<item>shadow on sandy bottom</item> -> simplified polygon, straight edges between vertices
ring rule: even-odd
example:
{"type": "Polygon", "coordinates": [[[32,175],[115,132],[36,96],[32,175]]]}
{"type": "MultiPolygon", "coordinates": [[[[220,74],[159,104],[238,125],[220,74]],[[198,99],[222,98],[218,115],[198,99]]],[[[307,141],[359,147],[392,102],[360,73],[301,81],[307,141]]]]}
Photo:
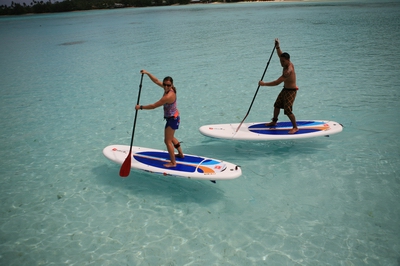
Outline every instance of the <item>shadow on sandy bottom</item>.
{"type": "Polygon", "coordinates": [[[100,165],[92,169],[92,170],[97,180],[104,185],[113,186],[122,190],[129,190],[129,193],[144,197],[152,196],[161,197],[177,202],[195,202],[202,205],[206,205],[217,202],[224,197],[224,191],[219,188],[219,183],[228,181],[219,181],[215,184],[209,181],[192,180],[188,179],[149,173],[144,171],[140,171],[132,169],[129,176],[126,178],[121,178],[119,175],[120,166],[115,164],[114,163],[100,165]]]}

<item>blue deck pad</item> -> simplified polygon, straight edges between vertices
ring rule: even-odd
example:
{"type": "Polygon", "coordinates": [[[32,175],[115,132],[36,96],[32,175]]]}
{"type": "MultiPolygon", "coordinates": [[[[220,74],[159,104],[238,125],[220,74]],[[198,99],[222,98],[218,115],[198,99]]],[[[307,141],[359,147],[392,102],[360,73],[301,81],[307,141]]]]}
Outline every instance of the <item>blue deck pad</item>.
{"type": "MultiPolygon", "coordinates": [[[[289,134],[289,129],[285,130],[279,129],[280,130],[268,129],[253,129],[255,130],[250,130],[251,132],[259,134],[270,135],[295,135],[293,134],[289,134]]],[[[318,129],[309,129],[299,128],[299,130],[294,134],[306,134],[321,131],[318,129]]]]}
{"type": "MultiPolygon", "coordinates": [[[[201,164],[202,166],[216,165],[220,163],[219,161],[208,159],[206,159],[203,157],[187,155],[183,158],[176,157],[177,166],[172,168],[164,166],[170,159],[168,152],[146,151],[148,152],[140,152],[133,155],[134,159],[144,164],[159,168],[183,172],[195,172],[197,167],[201,164]]],[[[199,167],[197,170],[200,173],[204,173],[199,167]]]]}
{"type": "MultiPolygon", "coordinates": [[[[139,152],[136,154],[144,156],[153,157],[161,159],[169,160],[170,158],[169,153],[165,151],[147,151],[143,152],[139,152]]],[[[204,160],[205,158],[197,156],[187,155],[186,154],[184,158],[182,158],[176,157],[176,161],[188,163],[193,163],[198,164],[204,160]]]]}
{"type": "MultiPolygon", "coordinates": [[[[133,155],[134,159],[141,163],[158,168],[162,169],[177,170],[175,171],[186,172],[195,172],[196,170],[197,165],[189,165],[177,163],[177,166],[172,168],[166,167],[163,165],[167,163],[163,158],[147,157],[137,156],[133,155]]],[[[169,161],[169,155],[168,157],[167,161],[168,159],[169,161]]]]}
{"type": "MultiPolygon", "coordinates": [[[[250,131],[255,132],[251,129],[257,128],[255,129],[261,129],[266,128],[264,129],[273,128],[290,128],[292,127],[292,123],[289,121],[285,121],[287,122],[278,122],[276,126],[266,126],[266,123],[261,123],[253,125],[249,127],[248,127],[250,131]]],[[[321,121],[297,121],[297,125],[299,128],[302,127],[316,126],[320,126],[325,124],[325,122],[321,121]]]]}
{"type": "Polygon", "coordinates": [[[210,166],[211,165],[215,165],[220,164],[220,162],[215,160],[209,159],[205,160],[200,164],[202,165],[206,165],[210,166]]]}

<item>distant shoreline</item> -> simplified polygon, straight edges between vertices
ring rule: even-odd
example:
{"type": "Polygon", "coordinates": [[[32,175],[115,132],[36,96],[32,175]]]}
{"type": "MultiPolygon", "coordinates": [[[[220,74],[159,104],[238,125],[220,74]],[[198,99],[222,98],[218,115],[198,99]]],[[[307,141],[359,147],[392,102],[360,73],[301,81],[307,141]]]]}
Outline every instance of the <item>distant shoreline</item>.
{"type": "Polygon", "coordinates": [[[154,7],[167,6],[190,5],[220,4],[251,3],[269,2],[273,3],[294,2],[323,2],[346,1],[344,0],[262,0],[248,1],[226,2],[221,2],[217,1],[211,2],[207,2],[207,0],[185,0],[183,4],[177,0],[147,0],[147,2],[143,2],[140,0],[125,0],[124,4],[119,3],[118,0],[114,0],[115,2],[111,3],[104,0],[94,0],[94,2],[89,3],[84,0],[75,0],[56,2],[51,2],[51,0],[47,0],[47,2],[40,1],[31,2],[31,4],[12,2],[12,6],[0,5],[0,16],[7,16],[35,14],[63,13],[68,12],[73,12],[95,10],[100,10],[128,8],[154,7]],[[165,4],[168,1],[169,4],[165,4]]]}
{"type": "MultiPolygon", "coordinates": [[[[227,2],[220,2],[216,1],[207,3],[202,2],[196,3],[187,3],[190,4],[222,4],[241,3],[261,2],[333,2],[336,0],[256,0],[252,1],[250,0],[251,1],[247,1],[227,2]]],[[[23,5],[25,2],[25,5],[29,5],[31,3],[27,3],[24,1],[18,2],[20,1],[9,1],[11,2],[15,2],[13,3],[23,5]]],[[[0,6],[2,6],[11,7],[11,3],[9,4],[0,4],[0,6]]],[[[173,4],[169,6],[176,5],[181,5],[179,4],[173,4]]],[[[116,0],[115,3],[118,3],[118,0],[116,0]]],[[[341,1],[345,1],[343,0],[338,0],[341,1]]]]}

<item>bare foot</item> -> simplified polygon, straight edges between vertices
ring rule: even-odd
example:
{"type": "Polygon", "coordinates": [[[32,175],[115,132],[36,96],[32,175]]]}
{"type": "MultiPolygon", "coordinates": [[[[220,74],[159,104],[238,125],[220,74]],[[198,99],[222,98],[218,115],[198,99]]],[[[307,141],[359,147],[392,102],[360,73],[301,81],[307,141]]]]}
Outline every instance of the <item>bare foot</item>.
{"type": "Polygon", "coordinates": [[[270,122],[268,123],[267,123],[264,125],[268,127],[269,126],[276,126],[277,122],[270,122]]]}
{"type": "Polygon", "coordinates": [[[293,128],[287,133],[292,134],[296,134],[294,133],[298,132],[299,129],[297,128],[293,128]]]}
{"type": "Polygon", "coordinates": [[[165,166],[163,167],[171,168],[176,167],[176,164],[168,163],[163,165],[165,166]]]}
{"type": "Polygon", "coordinates": [[[175,154],[176,157],[183,159],[184,158],[184,154],[175,154]]]}

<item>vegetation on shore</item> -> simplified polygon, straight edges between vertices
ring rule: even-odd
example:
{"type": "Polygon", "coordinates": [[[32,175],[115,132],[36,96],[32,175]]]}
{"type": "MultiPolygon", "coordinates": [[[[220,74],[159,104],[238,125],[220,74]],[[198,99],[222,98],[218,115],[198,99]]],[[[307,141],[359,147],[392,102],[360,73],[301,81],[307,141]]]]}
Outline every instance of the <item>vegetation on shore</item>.
{"type": "MultiPolygon", "coordinates": [[[[113,8],[134,7],[156,6],[169,5],[184,4],[197,3],[207,3],[209,0],[66,0],[53,2],[49,0],[47,2],[33,0],[28,6],[25,2],[23,4],[12,2],[10,6],[2,5],[0,7],[0,15],[19,15],[31,13],[47,13],[64,12],[85,10],[98,9],[108,9],[113,8]]],[[[239,0],[227,0],[230,2],[239,2],[239,0]]],[[[216,1],[227,2],[226,0],[218,0],[216,1]]]]}

